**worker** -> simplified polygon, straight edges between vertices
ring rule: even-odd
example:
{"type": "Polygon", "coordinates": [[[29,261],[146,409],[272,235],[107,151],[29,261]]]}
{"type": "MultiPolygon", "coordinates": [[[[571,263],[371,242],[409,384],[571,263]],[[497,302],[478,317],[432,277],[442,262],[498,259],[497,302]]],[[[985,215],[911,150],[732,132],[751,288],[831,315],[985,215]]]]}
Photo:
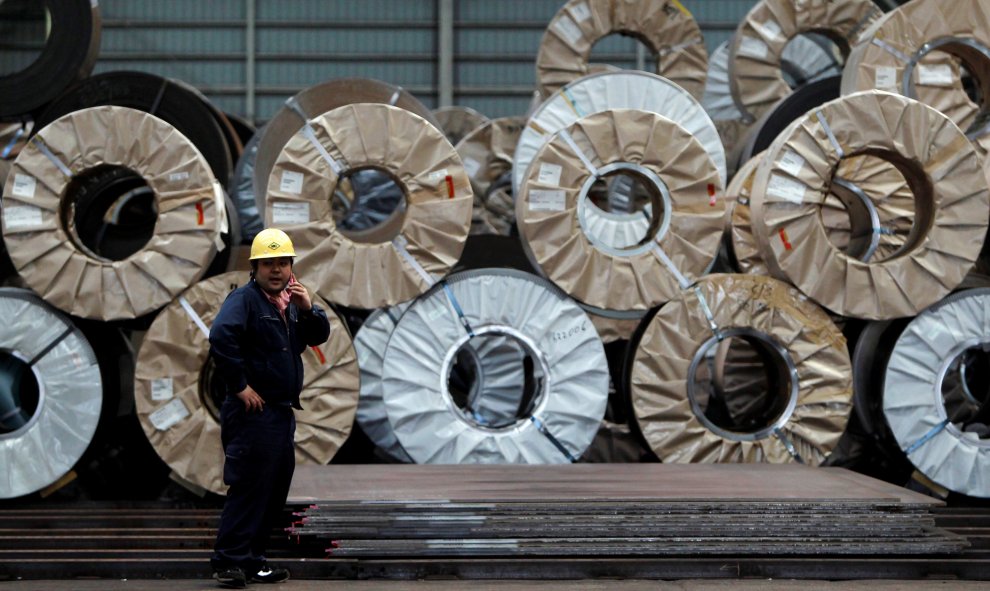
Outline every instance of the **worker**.
{"type": "Polygon", "coordinates": [[[265,229],[255,236],[250,250],[251,280],[229,294],[210,330],[210,352],[227,392],[220,411],[221,437],[225,455],[223,480],[229,486],[211,562],[215,578],[223,587],[244,588],[248,582],[273,583],[289,580],[289,571],[266,564],[265,550],[272,528],[282,515],[294,469],[294,409],[301,409],[299,398],[303,382],[302,354],[306,347],[326,343],[331,330],[326,312],[314,304],[307,290],[295,280],[292,269],[295,253],[289,237],[279,229],[265,229]]]}

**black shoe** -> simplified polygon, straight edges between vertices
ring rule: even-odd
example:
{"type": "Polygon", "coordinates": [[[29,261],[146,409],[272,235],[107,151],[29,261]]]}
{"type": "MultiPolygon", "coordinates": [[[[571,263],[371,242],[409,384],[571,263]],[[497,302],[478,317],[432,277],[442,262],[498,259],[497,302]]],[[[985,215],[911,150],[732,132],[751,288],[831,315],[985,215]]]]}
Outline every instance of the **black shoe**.
{"type": "Polygon", "coordinates": [[[259,570],[251,575],[250,582],[255,583],[280,583],[289,580],[290,574],[287,569],[278,567],[273,567],[266,565],[259,570]]]}
{"type": "Polygon", "coordinates": [[[235,567],[215,570],[213,576],[222,587],[231,588],[245,588],[247,585],[247,579],[242,569],[235,567]]]}

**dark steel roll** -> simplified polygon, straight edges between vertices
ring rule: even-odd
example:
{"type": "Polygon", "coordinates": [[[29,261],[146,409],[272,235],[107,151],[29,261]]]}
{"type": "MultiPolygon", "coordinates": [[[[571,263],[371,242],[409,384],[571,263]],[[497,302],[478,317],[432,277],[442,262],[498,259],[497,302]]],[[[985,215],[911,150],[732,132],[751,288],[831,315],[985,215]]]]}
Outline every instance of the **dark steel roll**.
{"type": "Polygon", "coordinates": [[[202,154],[210,166],[220,184],[226,187],[234,166],[228,141],[207,99],[186,84],[147,73],[121,71],[96,75],[72,86],[49,106],[38,118],[34,127],[37,131],[61,116],[89,107],[109,105],[128,107],[150,113],[170,124],[190,140],[202,154]]]}
{"type": "MultiPolygon", "coordinates": [[[[101,22],[98,4],[95,0],[31,0],[30,4],[47,12],[47,40],[38,58],[25,68],[8,75],[0,76],[0,118],[15,118],[36,112],[59,95],[69,85],[88,76],[94,66],[100,46],[101,22]]],[[[0,10],[0,22],[4,21],[8,10],[16,10],[18,4],[27,6],[27,2],[16,3],[8,0],[0,10]]]]}

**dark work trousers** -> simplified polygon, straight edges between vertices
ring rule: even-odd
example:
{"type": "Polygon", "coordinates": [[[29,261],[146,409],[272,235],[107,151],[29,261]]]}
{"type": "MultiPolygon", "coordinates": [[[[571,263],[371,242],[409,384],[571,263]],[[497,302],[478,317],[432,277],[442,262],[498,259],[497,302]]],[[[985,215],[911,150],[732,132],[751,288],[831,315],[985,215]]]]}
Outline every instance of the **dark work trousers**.
{"type": "Polygon", "coordinates": [[[295,465],[294,446],[295,418],[291,407],[266,403],[262,411],[246,411],[242,402],[234,396],[227,396],[221,407],[221,435],[225,456],[223,478],[229,489],[221,517],[213,556],[211,562],[214,569],[239,566],[249,575],[259,569],[265,562],[264,554],[273,526],[278,523],[285,505],[295,465]]]}

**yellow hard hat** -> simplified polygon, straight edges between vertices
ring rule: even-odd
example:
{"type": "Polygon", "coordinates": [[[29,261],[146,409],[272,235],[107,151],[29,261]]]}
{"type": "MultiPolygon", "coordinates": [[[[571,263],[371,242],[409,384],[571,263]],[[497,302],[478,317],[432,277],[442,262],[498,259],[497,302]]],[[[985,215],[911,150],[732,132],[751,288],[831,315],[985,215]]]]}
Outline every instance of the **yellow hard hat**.
{"type": "Polygon", "coordinates": [[[249,260],[282,257],[295,257],[294,249],[291,241],[287,234],[281,230],[273,228],[267,228],[258,233],[255,237],[252,243],[249,260]]]}

